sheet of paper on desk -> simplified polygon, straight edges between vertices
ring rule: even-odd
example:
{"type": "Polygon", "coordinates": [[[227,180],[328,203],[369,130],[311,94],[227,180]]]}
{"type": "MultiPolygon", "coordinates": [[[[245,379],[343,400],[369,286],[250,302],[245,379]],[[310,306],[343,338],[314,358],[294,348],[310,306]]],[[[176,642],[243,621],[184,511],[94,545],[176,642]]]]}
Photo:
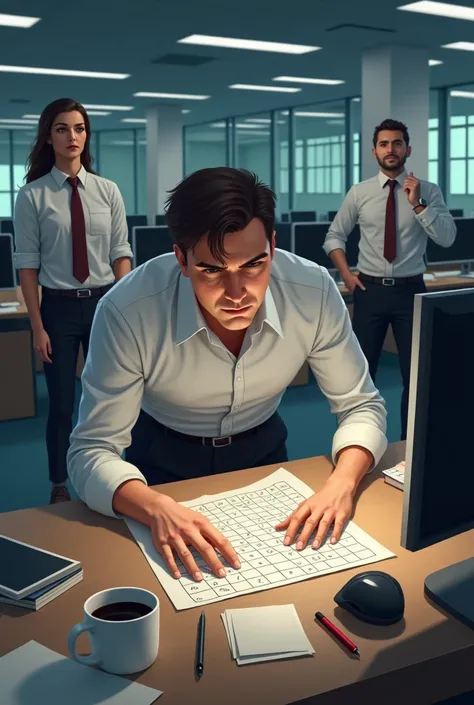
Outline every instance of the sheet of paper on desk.
{"type": "Polygon", "coordinates": [[[106,673],[98,669],[81,664],[70,658],[65,657],[32,640],[0,658],[0,705],[131,705],[151,705],[163,692],[137,683],[122,677],[106,673]]]}
{"type": "Polygon", "coordinates": [[[17,312],[17,307],[13,306],[7,306],[9,307],[4,307],[0,308],[0,315],[3,315],[17,312]]]}
{"type": "Polygon", "coordinates": [[[285,469],[281,468],[262,480],[245,487],[214,495],[208,495],[180,503],[205,515],[217,529],[228,538],[239,555],[241,563],[240,571],[226,565],[227,576],[218,579],[207,567],[202,557],[192,548],[204,580],[198,583],[186,573],[182,564],[178,564],[183,576],[179,581],[171,576],[162,557],[154,547],[149,528],[133,519],[125,518],[128,527],[176,609],[186,609],[246,594],[289,584],[310,578],[364,565],[393,557],[394,553],[385,548],[352,522],[348,522],[339,542],[334,546],[325,541],[319,550],[315,551],[310,544],[302,551],[297,551],[294,546],[283,546],[284,532],[275,530],[274,526],[288,516],[299,503],[313,494],[313,490],[285,469]]]}

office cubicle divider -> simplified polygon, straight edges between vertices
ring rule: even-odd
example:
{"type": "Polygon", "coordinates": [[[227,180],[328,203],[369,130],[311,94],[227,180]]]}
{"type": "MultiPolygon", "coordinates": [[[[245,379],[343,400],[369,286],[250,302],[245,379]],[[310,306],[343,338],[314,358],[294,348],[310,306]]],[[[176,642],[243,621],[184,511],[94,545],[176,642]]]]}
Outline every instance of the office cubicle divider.
{"type": "Polygon", "coordinates": [[[147,226],[147,215],[127,215],[126,218],[128,230],[128,240],[130,245],[132,245],[132,231],[134,227],[139,226],[147,226]]]}
{"type": "Polygon", "coordinates": [[[289,215],[291,223],[300,223],[317,222],[317,211],[291,211],[289,215]]]}

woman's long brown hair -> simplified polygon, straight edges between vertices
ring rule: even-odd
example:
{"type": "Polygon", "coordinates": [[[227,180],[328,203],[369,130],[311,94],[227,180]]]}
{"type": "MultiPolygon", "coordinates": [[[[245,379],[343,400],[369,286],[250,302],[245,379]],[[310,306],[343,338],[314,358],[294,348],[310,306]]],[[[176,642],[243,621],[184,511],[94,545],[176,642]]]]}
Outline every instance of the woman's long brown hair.
{"type": "Polygon", "coordinates": [[[27,160],[27,173],[25,179],[27,184],[50,172],[55,163],[55,155],[52,145],[47,141],[50,139],[52,126],[57,115],[64,112],[78,111],[83,118],[86,131],[86,140],[81,156],[81,163],[88,172],[95,173],[91,167],[92,161],[90,150],[90,142],[91,134],[89,118],[85,109],[80,103],[68,98],[62,98],[54,101],[45,107],[40,117],[36,140],[27,160]]]}

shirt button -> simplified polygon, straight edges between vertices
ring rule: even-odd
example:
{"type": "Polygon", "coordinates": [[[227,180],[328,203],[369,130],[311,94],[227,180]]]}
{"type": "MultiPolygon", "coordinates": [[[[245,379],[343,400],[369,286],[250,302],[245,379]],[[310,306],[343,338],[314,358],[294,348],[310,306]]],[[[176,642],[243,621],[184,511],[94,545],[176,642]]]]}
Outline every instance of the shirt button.
{"type": "Polygon", "coordinates": [[[239,405],[235,405],[237,406],[234,406],[234,410],[238,410],[239,409],[239,405]]]}
{"type": "Polygon", "coordinates": [[[238,367],[240,370],[241,365],[239,362],[237,365],[237,369],[238,367]]]}
{"type": "Polygon", "coordinates": [[[224,429],[228,430],[229,429],[229,425],[224,425],[224,429]]]}
{"type": "Polygon", "coordinates": [[[237,381],[240,382],[241,381],[241,377],[237,377],[237,381]]]}

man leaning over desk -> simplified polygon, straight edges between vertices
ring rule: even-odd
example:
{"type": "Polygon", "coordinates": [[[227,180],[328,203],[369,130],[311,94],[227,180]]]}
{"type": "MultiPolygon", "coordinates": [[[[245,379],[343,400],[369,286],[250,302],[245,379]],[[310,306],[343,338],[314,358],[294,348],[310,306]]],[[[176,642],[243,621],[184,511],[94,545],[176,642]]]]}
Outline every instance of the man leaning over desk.
{"type": "Polygon", "coordinates": [[[339,423],[331,446],[335,469],[321,491],[306,500],[276,528],[285,531],[285,544],[291,544],[301,529],[295,548],[303,548],[311,537],[316,549],[332,524],[331,541],[335,543],[352,511],[354,493],[362,477],[378,463],[387,446],[385,403],[373,383],[342,297],[326,269],[288,252],[275,249],[275,201],[273,192],[248,171],[226,168],[202,169],[183,180],[173,191],[167,203],[167,220],[175,242],[174,252],[150,260],[130,273],[101,299],[94,318],[87,361],[82,376],[83,389],[77,426],[73,431],[68,456],[68,474],[79,496],[91,508],[108,516],[128,516],[150,527],[155,545],[175,578],[181,577],[175,560],[178,556],[195,580],[203,579],[188,547],[194,546],[218,577],[226,573],[215,549],[233,566],[239,567],[238,557],[231,545],[202,515],[151,489],[151,485],[287,461],[286,428],[277,411],[283,393],[307,360],[339,423]]]}

